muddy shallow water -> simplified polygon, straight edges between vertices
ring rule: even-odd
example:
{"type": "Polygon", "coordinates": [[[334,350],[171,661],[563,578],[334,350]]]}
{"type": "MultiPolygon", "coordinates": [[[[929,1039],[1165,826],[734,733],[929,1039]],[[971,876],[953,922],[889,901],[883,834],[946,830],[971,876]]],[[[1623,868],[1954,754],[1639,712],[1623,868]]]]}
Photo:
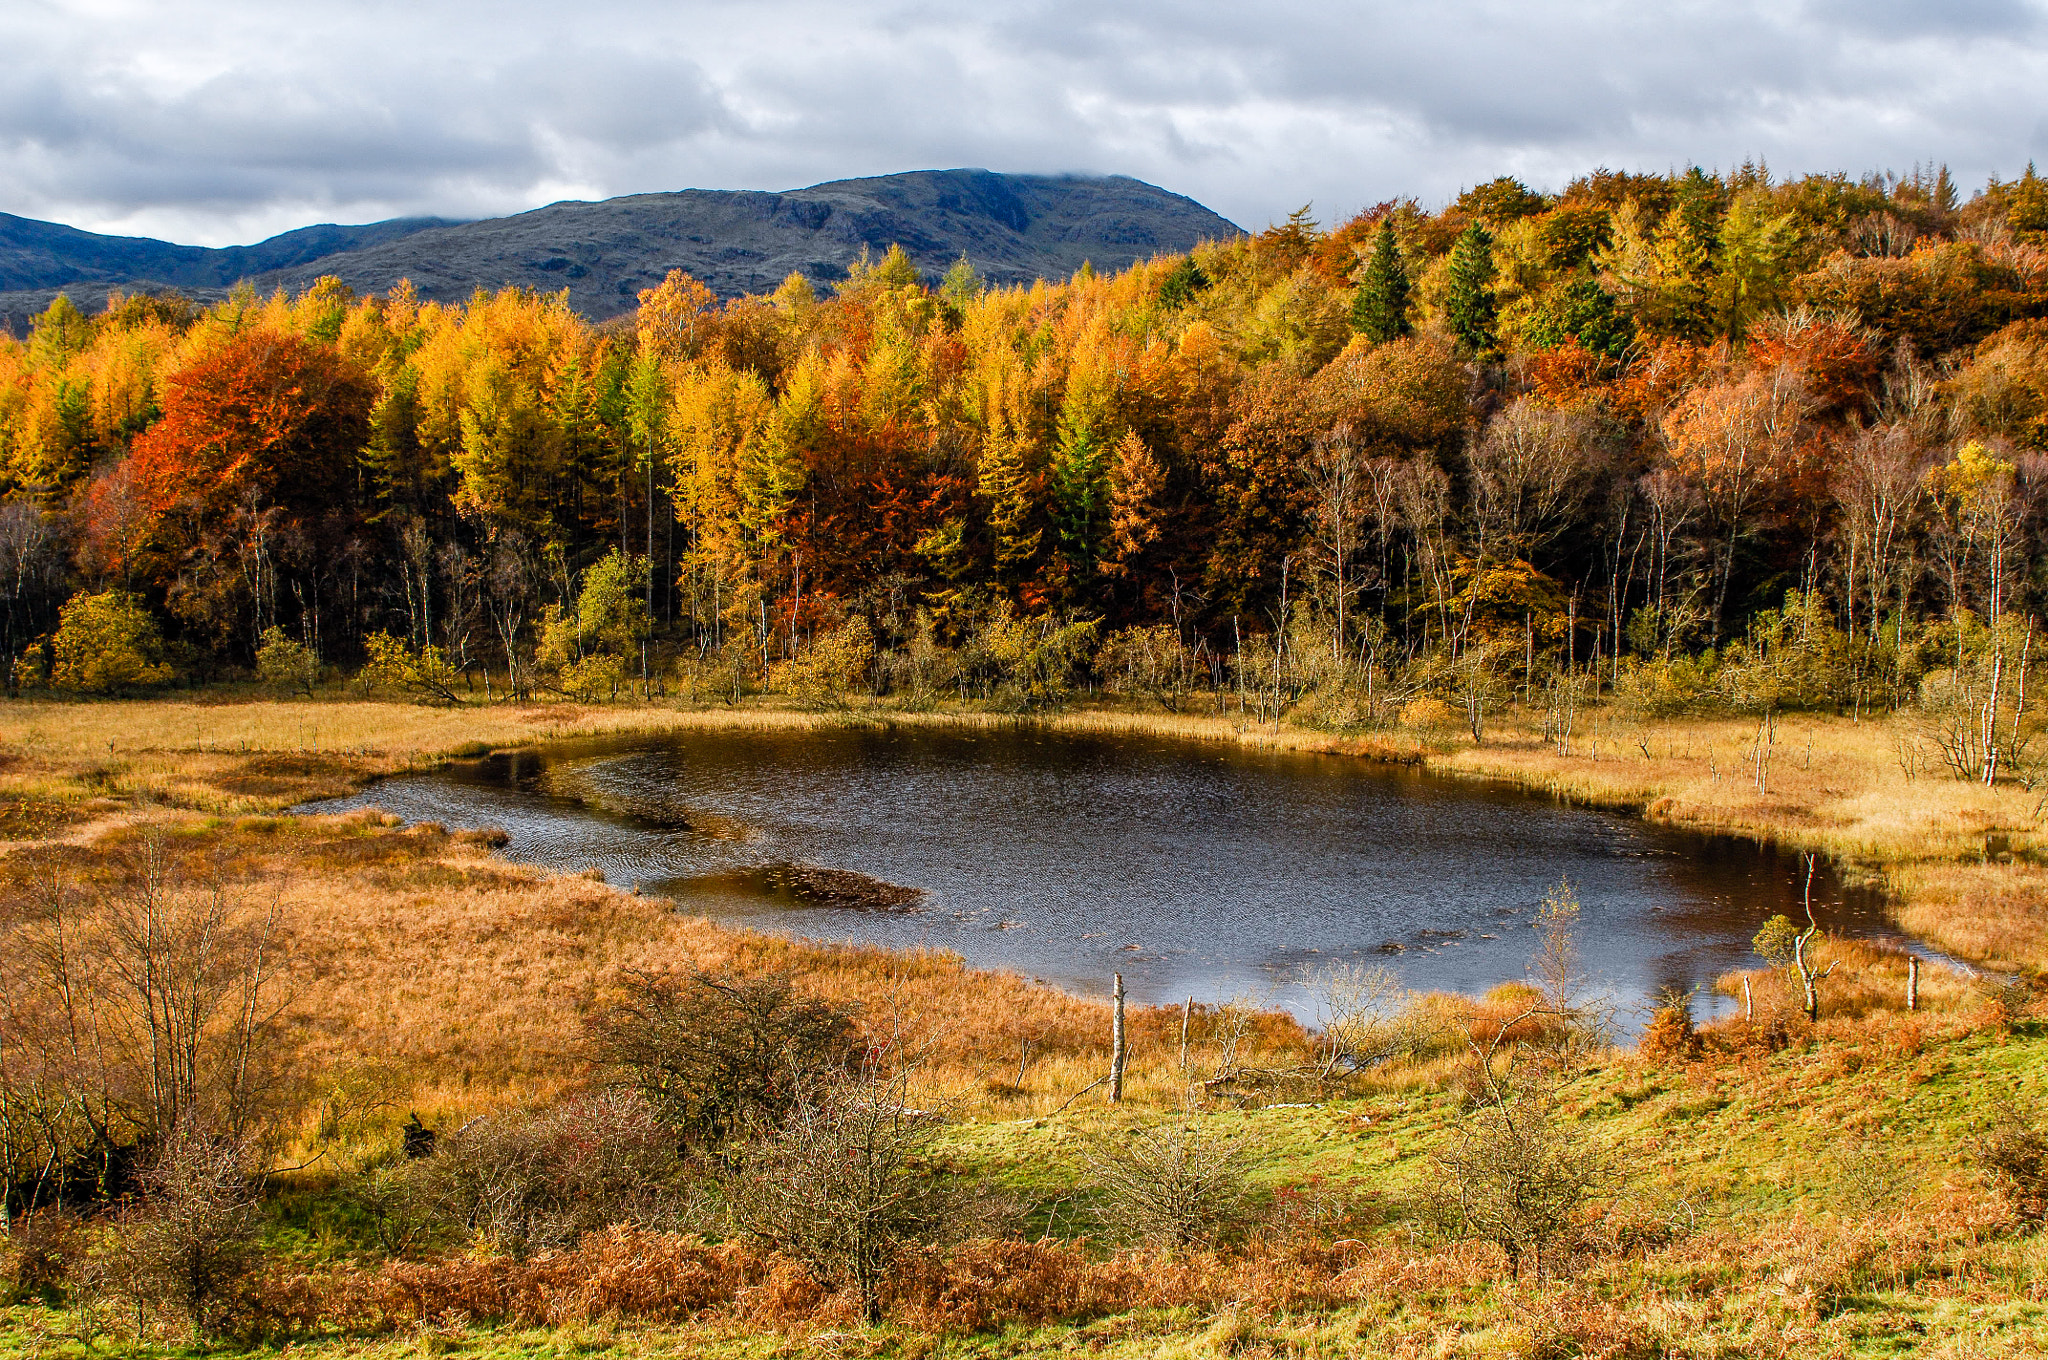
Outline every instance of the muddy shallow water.
{"type": "MultiPolygon", "coordinates": [[[[1589,968],[1627,1012],[1664,987],[1693,988],[1746,958],[1755,929],[1775,911],[1799,916],[1801,866],[1796,856],[1513,793],[1330,756],[1270,753],[1164,740],[944,728],[707,733],[565,744],[458,764],[436,774],[402,777],[307,811],[376,805],[409,819],[505,828],[509,857],[570,870],[596,865],[611,882],[673,897],[682,908],[728,924],[818,938],[952,949],[974,966],[1006,968],[1095,995],[1120,971],[1136,1000],[1163,1002],[1256,993],[1310,1017],[1302,969],[1331,958],[1388,964],[1411,986],[1477,992],[1526,974],[1535,906],[1563,879],[1582,901],[1580,944],[1589,968]]],[[[1816,914],[1828,929],[1897,941],[1874,892],[1843,887],[1824,865],[1815,879],[1816,914]]],[[[1702,994],[1701,1014],[1727,1006],[1702,994]]]]}

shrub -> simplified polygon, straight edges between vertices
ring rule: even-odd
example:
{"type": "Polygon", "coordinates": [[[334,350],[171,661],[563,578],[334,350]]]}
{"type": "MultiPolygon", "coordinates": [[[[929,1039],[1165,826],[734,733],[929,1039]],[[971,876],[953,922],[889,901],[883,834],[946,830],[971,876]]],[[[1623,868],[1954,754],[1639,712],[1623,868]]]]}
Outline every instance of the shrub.
{"type": "Polygon", "coordinates": [[[437,1141],[433,1156],[411,1162],[397,1177],[399,1194],[388,1200],[380,1217],[380,1236],[399,1248],[418,1241],[421,1217],[517,1256],[536,1250],[572,1246],[584,1233],[619,1224],[651,1224],[681,1217],[687,1187],[674,1142],[653,1109],[633,1092],[615,1092],[564,1103],[543,1112],[484,1117],[437,1141]]]}
{"type": "Polygon", "coordinates": [[[1111,1230],[1128,1241],[1154,1243],[1179,1248],[1210,1245],[1239,1231],[1250,1217],[1248,1178],[1254,1159],[1245,1140],[1183,1114],[1157,1124],[1133,1128],[1099,1141],[1087,1156],[1091,1178],[1100,1189],[1103,1218],[1111,1230]]]}
{"type": "Polygon", "coordinates": [[[95,595],[78,594],[62,607],[53,643],[54,663],[51,678],[55,687],[98,693],[162,684],[173,678],[173,669],[163,660],[163,642],[156,622],[138,598],[125,592],[110,591],[95,595]]]}
{"type": "Polygon", "coordinates": [[[40,1301],[54,1304],[62,1295],[86,1245],[76,1219],[58,1209],[42,1209],[30,1213],[11,1224],[0,1259],[0,1281],[4,1281],[4,1291],[0,1298],[6,1302],[40,1301]]]}
{"type": "Polygon", "coordinates": [[[1131,1300],[1112,1285],[1113,1272],[1092,1269],[1084,1244],[980,1237],[944,1251],[917,1252],[906,1256],[892,1273],[885,1291],[891,1315],[922,1331],[979,1332],[1014,1320],[1041,1323],[1128,1307],[1131,1300]]]}
{"type": "Polygon", "coordinates": [[[106,1291],[133,1303],[138,1312],[188,1324],[201,1335],[217,1336],[239,1331],[238,1288],[258,1263],[259,1206],[256,1188],[246,1173],[242,1146],[181,1127],[166,1137],[140,1179],[141,1197],[121,1218],[99,1264],[106,1291]]]}
{"type": "Polygon", "coordinates": [[[1998,1109],[1990,1126],[1975,1142],[1975,1156],[2013,1212],[2024,1222],[2037,1223],[2048,1222],[2048,1130],[2044,1130],[2038,1111],[2026,1109],[2008,1102],[1998,1109]]]}
{"type": "Polygon", "coordinates": [[[262,642],[257,652],[257,667],[260,680],[289,694],[303,693],[310,697],[321,667],[318,656],[309,648],[289,637],[281,627],[272,626],[263,633],[262,642]]]}
{"type": "Polygon", "coordinates": [[[1595,1198],[1616,1176],[1610,1156],[1574,1130],[1553,1120],[1538,1099],[1498,1100],[1477,1111],[1442,1152],[1437,1154],[1433,1205],[1440,1223],[1454,1235],[1491,1241],[1503,1250],[1518,1277],[1528,1268],[1540,1279],[1567,1257],[1596,1219],[1595,1198]]]}
{"type": "Polygon", "coordinates": [[[453,687],[460,677],[441,649],[429,646],[415,653],[404,640],[388,633],[371,633],[364,641],[366,659],[355,680],[362,691],[395,690],[414,695],[423,702],[456,703],[460,700],[453,687]]]}
{"type": "Polygon", "coordinates": [[[962,1228],[961,1204],[927,1164],[925,1155],[938,1126],[925,1113],[905,1108],[900,1084],[863,1080],[834,1082],[803,1088],[782,1123],[753,1142],[736,1145],[727,1167],[728,1213],[738,1230],[803,1264],[824,1280],[853,1291],[871,1321],[881,1316],[881,1288],[901,1251],[933,1243],[962,1228]]]}
{"type": "Polygon", "coordinates": [[[606,654],[592,654],[579,660],[565,664],[558,673],[556,687],[571,698],[586,703],[615,700],[627,683],[625,666],[620,658],[606,654]]]}
{"type": "Polygon", "coordinates": [[[678,978],[629,976],[623,998],[599,1013],[590,1026],[599,1055],[618,1067],[667,1125],[689,1145],[719,1144],[747,1124],[775,1124],[793,1109],[803,1082],[818,1075],[845,1071],[854,1056],[854,1030],[847,1013],[824,1003],[798,996],[786,974],[751,979],[697,972],[678,978]]]}
{"type": "Polygon", "coordinates": [[[1652,1060],[1689,1058],[1697,1055],[1702,1046],[1694,1021],[1689,993],[1667,991],[1662,995],[1639,1041],[1638,1051],[1644,1058],[1652,1060]]]}
{"type": "Polygon", "coordinates": [[[1433,697],[1423,697],[1411,701],[1400,710],[1400,726],[1431,732],[1448,731],[1456,726],[1457,718],[1450,706],[1441,700],[1433,697]]]}
{"type": "Polygon", "coordinates": [[[780,679],[789,694],[803,703],[822,707],[843,706],[849,694],[864,687],[876,650],[872,629],[864,616],[856,614],[840,627],[815,638],[800,655],[780,668],[780,679]]]}

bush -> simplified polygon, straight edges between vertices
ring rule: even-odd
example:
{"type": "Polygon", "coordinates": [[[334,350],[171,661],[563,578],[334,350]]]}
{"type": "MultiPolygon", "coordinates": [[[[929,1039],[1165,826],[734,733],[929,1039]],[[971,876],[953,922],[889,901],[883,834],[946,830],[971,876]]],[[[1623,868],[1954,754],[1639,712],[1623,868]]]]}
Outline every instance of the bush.
{"type": "Polygon", "coordinates": [[[57,688],[102,693],[166,683],[173,678],[173,669],[163,660],[163,642],[156,622],[138,598],[125,592],[110,591],[95,595],[78,594],[60,610],[59,626],[53,638],[54,662],[51,679],[57,688]]]}
{"type": "Polygon", "coordinates": [[[319,679],[320,663],[317,655],[309,648],[289,637],[281,627],[272,626],[263,633],[261,645],[256,653],[259,679],[287,694],[302,693],[311,698],[314,683],[319,679]]]}
{"type": "Polygon", "coordinates": [[[616,656],[595,653],[564,665],[558,673],[556,688],[579,702],[590,703],[615,700],[628,682],[624,662],[616,656]]]}
{"type": "Polygon", "coordinates": [[[781,683],[791,696],[807,704],[824,707],[844,705],[849,694],[864,687],[876,650],[872,629],[864,616],[856,614],[840,627],[815,638],[798,657],[779,668],[781,683]]]}
{"type": "Polygon", "coordinates": [[[1537,1099],[1497,1101],[1478,1110],[1445,1150],[1437,1155],[1433,1200],[1438,1219],[1452,1235],[1490,1241],[1502,1248],[1518,1277],[1528,1268],[1540,1279],[1567,1258],[1596,1219],[1595,1199],[1616,1177],[1610,1156],[1568,1126],[1557,1123],[1537,1099]]]}
{"type": "Polygon", "coordinates": [[[927,1164],[925,1155],[938,1126],[927,1114],[905,1108],[901,1085],[864,1080],[832,1082],[803,1089],[781,1124],[753,1142],[736,1145],[727,1167],[728,1213],[738,1230],[802,1263],[822,1279],[854,1291],[870,1321],[880,1317],[882,1287],[899,1255],[909,1247],[929,1245],[963,1228],[959,1202],[927,1164]]]}
{"type": "Polygon", "coordinates": [[[61,1298],[86,1245],[77,1221],[59,1209],[42,1209],[27,1214],[11,1224],[0,1259],[0,1281],[4,1281],[4,1291],[0,1291],[0,1302],[13,1303],[35,1301],[54,1304],[61,1298]]]}
{"type": "Polygon", "coordinates": [[[1662,994],[1639,1041],[1638,1050],[1643,1057],[1653,1061],[1665,1059],[1687,1059],[1698,1055],[1702,1045],[1694,1021],[1689,993],[1668,991],[1662,994]]]}
{"type": "Polygon", "coordinates": [[[1998,1109],[1989,1128],[1975,1141],[1975,1156],[2011,1209],[2022,1221],[2036,1224],[2048,1222],[2048,1130],[2044,1130],[2038,1111],[2007,1102],[1998,1109]]]}
{"type": "Polygon", "coordinates": [[[683,1215],[687,1188],[675,1143],[653,1109],[633,1092],[616,1092],[568,1102],[541,1112],[486,1117],[436,1141],[434,1153],[390,1174],[391,1184],[369,1186],[373,1203],[382,1199],[379,1236],[399,1250],[418,1242],[425,1222],[466,1235],[519,1257],[536,1250],[571,1246],[587,1232],[616,1225],[666,1223],[683,1215]]]}
{"type": "Polygon", "coordinates": [[[1088,1155],[1089,1174],[1101,1192],[1101,1214],[1107,1226],[1124,1240],[1182,1248],[1209,1245],[1237,1233],[1249,1219],[1248,1175],[1254,1160],[1246,1141],[1183,1115],[1158,1124],[1133,1128],[1099,1141],[1088,1155]]]}
{"type": "Polygon", "coordinates": [[[599,1013],[590,1026],[599,1055],[620,1069],[662,1120],[687,1145],[716,1145],[751,1124],[776,1124],[794,1108],[803,1082],[824,1074],[845,1072],[855,1056],[855,1036],[849,1015],[833,1006],[797,996],[787,975],[749,979],[695,972],[680,978],[630,976],[622,999],[599,1013]]]}
{"type": "Polygon", "coordinates": [[[134,1304],[139,1313],[188,1324],[201,1335],[220,1336],[239,1331],[238,1289],[258,1263],[259,1207],[257,1193],[244,1168],[244,1148],[182,1127],[169,1134],[140,1178],[140,1199],[123,1214],[98,1263],[103,1289],[134,1304]]]}
{"type": "Polygon", "coordinates": [[[1447,703],[1433,697],[1422,697],[1409,702],[1400,710],[1400,726],[1434,733],[1452,730],[1457,724],[1457,716],[1447,703]]]}
{"type": "Polygon", "coordinates": [[[357,676],[357,683],[365,692],[393,689],[415,695],[424,702],[456,703],[460,700],[453,687],[460,677],[441,649],[429,646],[415,653],[405,641],[389,633],[377,632],[365,638],[366,661],[357,676]]]}

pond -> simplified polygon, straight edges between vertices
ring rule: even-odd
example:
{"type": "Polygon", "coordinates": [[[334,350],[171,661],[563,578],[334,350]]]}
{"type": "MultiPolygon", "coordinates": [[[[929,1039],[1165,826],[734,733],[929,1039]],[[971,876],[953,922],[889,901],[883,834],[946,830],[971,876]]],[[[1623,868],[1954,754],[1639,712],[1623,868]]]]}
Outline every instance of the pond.
{"type": "MultiPolygon", "coordinates": [[[[1756,928],[1774,912],[1800,916],[1800,859],[1741,840],[1703,836],[1468,781],[1453,781],[1349,758],[1156,739],[1060,734],[1021,726],[993,729],[922,727],[720,732],[570,743],[460,763],[431,774],[396,778],[306,812],[374,805],[408,819],[506,829],[508,857],[560,869],[600,868],[609,882],[671,897],[682,909],[730,925],[820,939],[954,950],[971,965],[1013,970],[1088,995],[1103,995],[1119,971],[1135,1000],[1160,1003],[1254,995],[1313,1019],[1302,971],[1327,961],[1367,961],[1392,967],[1409,987],[1477,993],[1527,974],[1537,906],[1562,880],[1583,904],[1578,935],[1585,962],[1634,1027],[1660,988],[1702,989],[1697,1014],[1727,1009],[1703,990],[1716,974],[1745,961],[1756,928]]],[[[1899,942],[1874,891],[1845,888],[1823,863],[1813,885],[1817,916],[1829,930],[1899,942]]]]}

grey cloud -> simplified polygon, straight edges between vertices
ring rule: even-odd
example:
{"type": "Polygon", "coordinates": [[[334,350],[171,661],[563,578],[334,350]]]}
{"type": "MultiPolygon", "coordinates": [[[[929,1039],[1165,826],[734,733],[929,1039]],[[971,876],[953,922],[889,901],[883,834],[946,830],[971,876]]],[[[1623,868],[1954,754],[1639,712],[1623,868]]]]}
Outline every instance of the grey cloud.
{"type": "Polygon", "coordinates": [[[2015,37],[2039,32],[2043,16],[2040,7],[2025,0],[1940,0],[1939,4],[1918,0],[1813,0],[1807,12],[1821,22],[1888,37],[1932,35],[2015,37]]]}
{"type": "Polygon", "coordinates": [[[554,199],[704,186],[785,188],[832,178],[930,166],[1130,173],[1189,194],[1254,227],[1313,197],[1326,217],[1402,192],[1437,201],[1502,171],[1549,185],[1599,164],[1650,168],[1766,157],[1777,170],[1866,169],[1945,157],[1964,181],[2016,170],[2040,145],[2039,96],[2048,56],[2039,7],[2016,0],[1824,0],[1648,6],[1603,0],[1517,5],[1461,0],[1432,5],[1050,0],[977,6],[801,0],[672,4],[595,0],[570,9],[533,0],[438,5],[378,0],[288,6],[233,0],[153,7],[140,0],[91,0],[91,10],[50,3],[0,13],[0,210],[219,243],[314,221],[511,212],[554,199]]]}

